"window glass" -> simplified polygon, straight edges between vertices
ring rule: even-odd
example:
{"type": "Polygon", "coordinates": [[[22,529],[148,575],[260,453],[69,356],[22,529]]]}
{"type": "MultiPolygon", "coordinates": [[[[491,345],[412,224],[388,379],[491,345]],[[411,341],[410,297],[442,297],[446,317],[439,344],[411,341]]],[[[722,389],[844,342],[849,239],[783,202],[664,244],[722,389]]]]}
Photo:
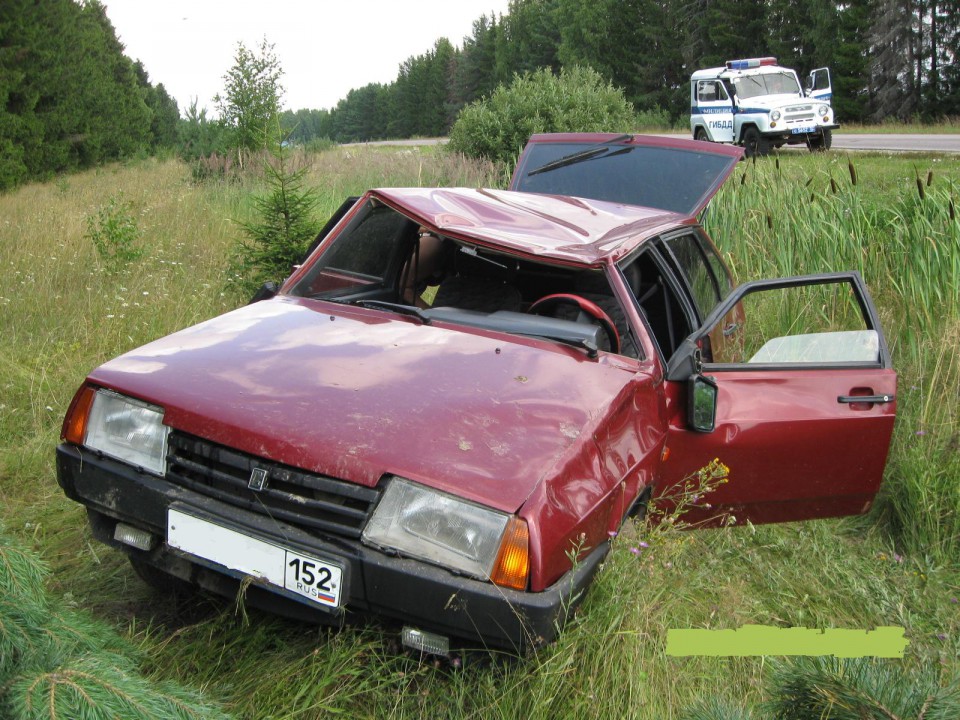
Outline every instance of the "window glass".
{"type": "Polygon", "coordinates": [[[727,92],[722,83],[715,81],[700,81],[698,84],[698,102],[711,102],[724,101],[728,100],[727,92]]]}
{"type": "Polygon", "coordinates": [[[511,189],[526,192],[565,195],[650,207],[691,215],[725,175],[735,160],[712,151],[635,145],[596,145],[589,143],[565,143],[543,142],[528,146],[511,189]],[[537,171],[545,166],[590,149],[598,150],[568,164],[560,164],[546,171],[537,171]]]}
{"type": "Polygon", "coordinates": [[[725,265],[724,265],[714,249],[709,243],[702,243],[701,246],[706,256],[709,265],[713,273],[714,278],[717,282],[717,287],[721,300],[725,299],[733,289],[733,282],[725,265]]]}
{"type": "Polygon", "coordinates": [[[717,100],[716,83],[712,81],[702,81],[698,83],[698,102],[713,102],[717,100]]]}
{"type": "Polygon", "coordinates": [[[690,233],[667,239],[667,244],[673,256],[676,260],[692,293],[694,301],[701,318],[705,318],[721,299],[720,294],[697,237],[694,233],[690,233]]]}

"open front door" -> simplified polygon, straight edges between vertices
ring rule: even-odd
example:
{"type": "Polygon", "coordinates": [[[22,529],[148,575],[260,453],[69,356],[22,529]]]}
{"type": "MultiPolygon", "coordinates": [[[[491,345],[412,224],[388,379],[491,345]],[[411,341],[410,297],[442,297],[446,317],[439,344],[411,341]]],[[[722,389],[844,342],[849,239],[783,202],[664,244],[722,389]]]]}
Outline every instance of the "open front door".
{"type": "Polygon", "coordinates": [[[843,273],[748,283],[736,289],[684,343],[670,361],[667,385],[670,425],[667,442],[669,454],[663,465],[661,483],[669,487],[717,457],[730,468],[730,480],[706,497],[712,508],[695,510],[688,519],[700,520],[723,513],[733,514],[738,521],[775,522],[855,514],[868,510],[878,489],[885,465],[895,417],[896,377],[875,311],[859,273],[843,273]],[[709,342],[710,334],[738,304],[742,310],[743,326],[736,342],[725,343],[715,357],[709,342]]]}
{"type": "Polygon", "coordinates": [[[819,68],[812,71],[809,75],[807,83],[807,95],[816,100],[830,102],[832,95],[832,87],[831,83],[830,72],[828,68],[819,68]]]}

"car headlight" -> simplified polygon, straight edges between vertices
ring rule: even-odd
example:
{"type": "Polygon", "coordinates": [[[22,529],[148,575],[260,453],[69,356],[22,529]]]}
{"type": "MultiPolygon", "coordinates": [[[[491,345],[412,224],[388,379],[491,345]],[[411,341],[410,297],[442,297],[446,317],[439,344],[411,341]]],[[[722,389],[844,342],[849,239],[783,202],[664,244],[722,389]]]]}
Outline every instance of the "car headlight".
{"type": "Polygon", "coordinates": [[[777,121],[781,118],[781,114],[779,110],[773,110],[770,114],[770,119],[773,121],[777,121]]]}
{"type": "Polygon", "coordinates": [[[520,518],[469,502],[398,477],[392,477],[362,536],[364,542],[379,548],[395,550],[406,555],[441,565],[497,584],[525,589],[529,570],[527,524],[520,518]]]}
{"type": "Polygon", "coordinates": [[[160,408],[105,390],[98,390],[94,394],[86,423],[84,445],[116,459],[138,466],[150,472],[161,476],[164,472],[169,428],[163,425],[163,412],[160,408]]]}
{"type": "Polygon", "coordinates": [[[825,117],[829,112],[830,108],[825,105],[819,105],[817,111],[821,117],[825,117]]]}

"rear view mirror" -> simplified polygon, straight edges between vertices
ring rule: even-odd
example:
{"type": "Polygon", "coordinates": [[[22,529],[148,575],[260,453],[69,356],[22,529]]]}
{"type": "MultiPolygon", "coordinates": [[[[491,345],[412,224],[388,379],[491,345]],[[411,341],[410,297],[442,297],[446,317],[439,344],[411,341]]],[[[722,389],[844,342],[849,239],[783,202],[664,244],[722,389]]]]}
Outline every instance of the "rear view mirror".
{"type": "Polygon", "coordinates": [[[689,377],[687,392],[687,424],[690,429],[699,432],[713,432],[715,424],[718,389],[716,382],[711,378],[699,374],[689,377]]]}

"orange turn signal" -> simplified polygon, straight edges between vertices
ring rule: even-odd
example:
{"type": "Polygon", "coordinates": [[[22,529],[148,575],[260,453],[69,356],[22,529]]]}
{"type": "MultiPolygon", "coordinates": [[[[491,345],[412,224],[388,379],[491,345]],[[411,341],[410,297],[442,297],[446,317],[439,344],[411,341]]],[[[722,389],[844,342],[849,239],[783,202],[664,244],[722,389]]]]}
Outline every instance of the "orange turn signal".
{"type": "Polygon", "coordinates": [[[529,573],[529,533],[526,521],[518,517],[511,517],[504,532],[499,551],[490,580],[495,584],[521,590],[525,590],[527,586],[529,573]]]}
{"type": "Polygon", "coordinates": [[[96,392],[92,386],[83,386],[74,397],[64,421],[61,434],[62,439],[73,444],[80,445],[84,444],[88,419],[96,392]]]}

